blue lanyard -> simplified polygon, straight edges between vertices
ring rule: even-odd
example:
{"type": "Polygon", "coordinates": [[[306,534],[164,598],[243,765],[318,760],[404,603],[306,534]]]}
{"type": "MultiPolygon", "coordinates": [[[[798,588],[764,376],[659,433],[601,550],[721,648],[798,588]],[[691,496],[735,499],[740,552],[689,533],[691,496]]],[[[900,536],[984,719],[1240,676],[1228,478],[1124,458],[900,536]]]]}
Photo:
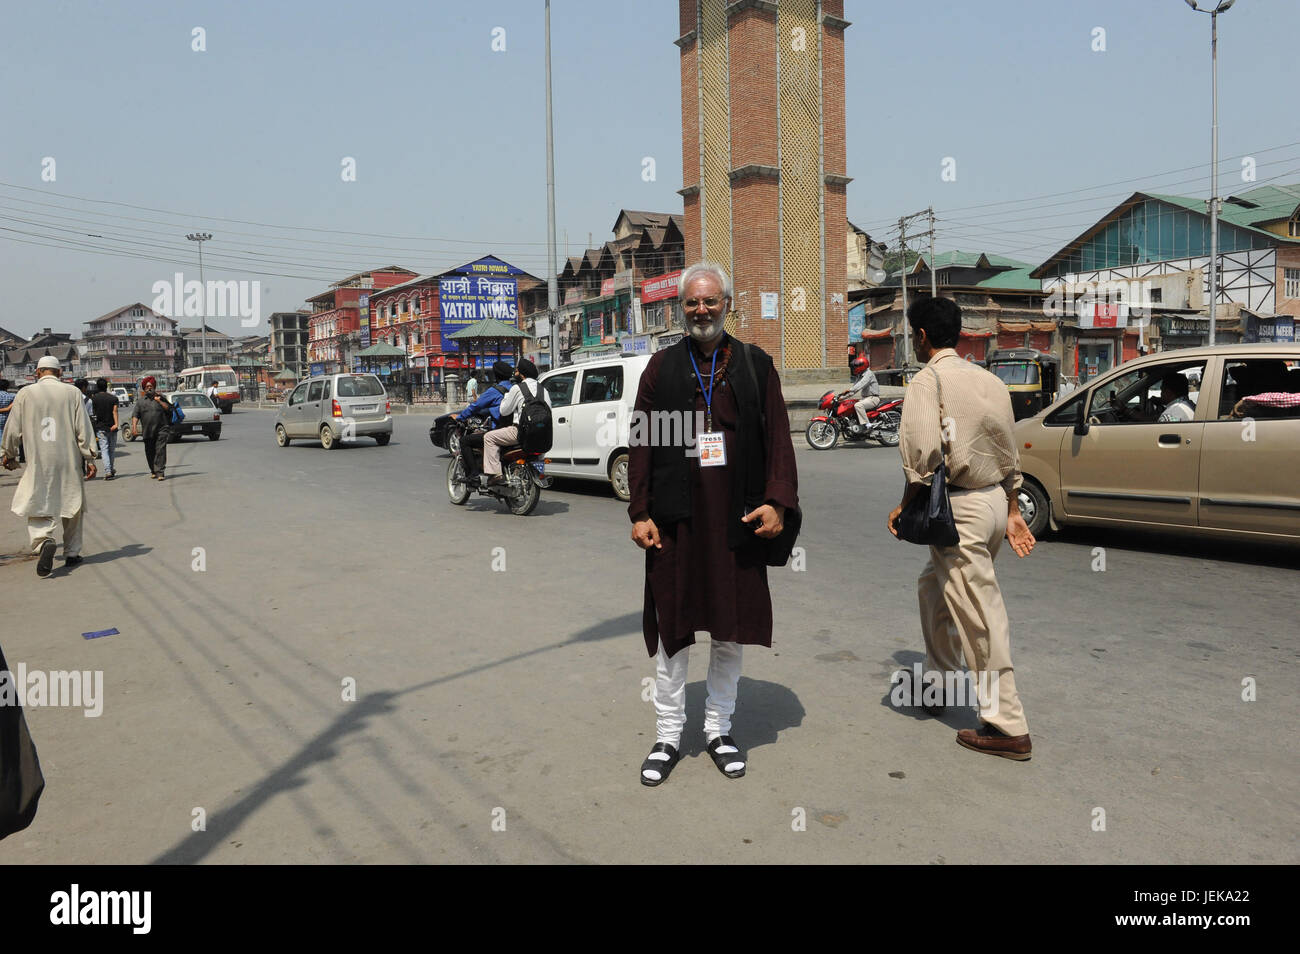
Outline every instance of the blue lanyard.
{"type": "Polygon", "coordinates": [[[713,351],[710,383],[706,392],[692,349],[687,348],[696,377],[700,384],[701,391],[706,401],[706,432],[711,432],[711,396],[714,384],[714,375],[716,370],[717,348],[713,351]]]}

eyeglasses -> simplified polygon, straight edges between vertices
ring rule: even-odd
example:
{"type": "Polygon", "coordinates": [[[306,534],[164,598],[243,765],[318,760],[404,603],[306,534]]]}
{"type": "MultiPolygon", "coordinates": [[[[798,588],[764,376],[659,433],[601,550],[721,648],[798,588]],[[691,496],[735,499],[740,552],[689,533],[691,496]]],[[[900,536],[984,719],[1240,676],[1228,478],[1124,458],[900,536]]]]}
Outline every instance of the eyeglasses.
{"type": "Polygon", "coordinates": [[[701,299],[692,298],[684,300],[683,305],[686,310],[695,310],[702,302],[706,308],[711,309],[715,308],[724,299],[714,296],[701,299]]]}

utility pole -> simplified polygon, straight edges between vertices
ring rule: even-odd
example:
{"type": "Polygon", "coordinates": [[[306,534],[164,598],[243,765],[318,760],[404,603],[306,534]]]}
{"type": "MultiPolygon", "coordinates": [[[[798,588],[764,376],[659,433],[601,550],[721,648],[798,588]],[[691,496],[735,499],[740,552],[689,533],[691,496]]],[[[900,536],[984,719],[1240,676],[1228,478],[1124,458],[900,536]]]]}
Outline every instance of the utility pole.
{"type": "Polygon", "coordinates": [[[930,269],[932,298],[937,298],[937,272],[935,260],[935,250],[934,246],[935,232],[935,217],[932,205],[927,210],[929,221],[930,269]]]}
{"type": "Polygon", "coordinates": [[[550,23],[550,0],[545,1],[545,71],[548,223],[547,235],[548,251],[548,321],[550,350],[550,368],[558,367],[557,343],[558,299],[558,276],[556,255],[554,173],[550,23]]]}
{"type": "Polygon", "coordinates": [[[910,329],[907,322],[907,283],[908,273],[906,253],[906,217],[899,217],[900,245],[902,264],[901,282],[902,290],[902,309],[903,317],[902,326],[904,341],[904,359],[903,366],[907,368],[911,363],[910,329]]]}
{"type": "Polygon", "coordinates": [[[931,225],[927,232],[913,233],[912,237],[923,237],[928,234],[930,241],[930,264],[932,296],[937,297],[937,283],[934,265],[934,214],[932,206],[923,211],[900,217],[898,223],[902,261],[902,299],[904,335],[904,366],[912,364],[910,329],[907,325],[907,280],[909,270],[906,255],[907,250],[906,241],[909,236],[907,232],[908,224],[914,219],[927,216],[931,225]]]}

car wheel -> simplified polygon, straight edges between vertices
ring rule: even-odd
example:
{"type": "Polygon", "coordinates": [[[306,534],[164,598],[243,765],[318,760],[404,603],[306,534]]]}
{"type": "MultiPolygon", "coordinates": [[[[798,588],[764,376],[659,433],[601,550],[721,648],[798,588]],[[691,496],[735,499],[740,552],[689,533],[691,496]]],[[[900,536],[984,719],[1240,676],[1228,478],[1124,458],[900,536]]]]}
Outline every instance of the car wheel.
{"type": "Polygon", "coordinates": [[[460,454],[460,437],[458,432],[453,429],[449,429],[447,433],[446,444],[448,450],[454,458],[460,454]]]}
{"type": "Polygon", "coordinates": [[[279,447],[285,447],[289,446],[291,439],[288,437],[287,432],[283,425],[277,423],[275,430],[276,441],[279,447]]]}
{"type": "Polygon", "coordinates": [[[336,448],[340,442],[334,435],[329,425],[327,424],[321,426],[319,438],[322,448],[328,450],[336,448]]]}
{"type": "Polygon", "coordinates": [[[610,482],[617,497],[622,501],[629,501],[631,496],[628,470],[629,464],[629,455],[626,451],[616,456],[613,460],[610,467],[610,482]]]}
{"type": "Polygon", "coordinates": [[[375,439],[378,446],[387,446],[389,443],[391,438],[391,434],[381,434],[375,435],[375,439]]]}
{"type": "Polygon", "coordinates": [[[1048,530],[1050,513],[1050,501],[1045,492],[1038,484],[1025,478],[1018,494],[1018,504],[1020,512],[1030,531],[1035,537],[1039,537],[1048,530]]]}
{"type": "Polygon", "coordinates": [[[219,440],[220,436],[220,430],[215,430],[207,433],[209,440],[214,441],[219,440]]]}

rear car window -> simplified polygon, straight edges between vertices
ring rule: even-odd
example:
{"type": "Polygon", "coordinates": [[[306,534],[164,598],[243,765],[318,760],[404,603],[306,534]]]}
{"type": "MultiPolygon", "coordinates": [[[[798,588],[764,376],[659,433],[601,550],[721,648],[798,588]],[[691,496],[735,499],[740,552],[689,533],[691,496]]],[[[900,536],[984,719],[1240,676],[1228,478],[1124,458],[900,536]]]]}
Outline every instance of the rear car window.
{"type": "Polygon", "coordinates": [[[581,403],[592,403],[616,400],[621,397],[623,384],[623,370],[621,366],[589,369],[584,372],[581,390],[581,403]]]}
{"type": "Polygon", "coordinates": [[[363,375],[350,375],[337,378],[337,397],[364,397],[379,396],[384,393],[382,385],[376,377],[363,375]]]}
{"type": "Polygon", "coordinates": [[[212,408],[213,404],[207,396],[202,394],[181,394],[174,398],[173,403],[183,408],[212,408]]]}

